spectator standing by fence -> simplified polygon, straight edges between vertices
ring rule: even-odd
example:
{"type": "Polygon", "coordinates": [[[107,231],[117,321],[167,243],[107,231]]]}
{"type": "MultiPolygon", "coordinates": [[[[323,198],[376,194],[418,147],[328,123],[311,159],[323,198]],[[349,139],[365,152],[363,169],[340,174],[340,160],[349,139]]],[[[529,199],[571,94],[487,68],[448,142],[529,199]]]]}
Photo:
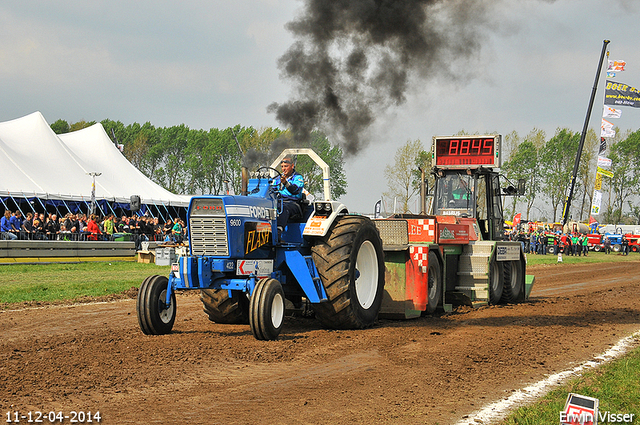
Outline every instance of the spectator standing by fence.
{"type": "Polygon", "coordinates": [[[623,255],[628,255],[629,249],[629,243],[627,238],[623,234],[622,238],[621,245],[623,255]]]}
{"type": "Polygon", "coordinates": [[[153,220],[152,227],[153,232],[152,233],[154,237],[153,240],[156,241],[162,241],[163,239],[162,235],[163,231],[162,227],[159,222],[159,218],[155,217],[153,220]]]}
{"type": "Polygon", "coordinates": [[[27,212],[25,219],[22,224],[21,230],[21,234],[25,235],[24,236],[24,239],[29,240],[33,239],[33,215],[31,212],[27,212]]]}
{"type": "Polygon", "coordinates": [[[45,237],[45,225],[44,214],[38,214],[40,215],[34,216],[33,224],[34,238],[40,240],[44,239],[45,237]]]}
{"type": "Polygon", "coordinates": [[[105,219],[103,223],[103,228],[104,232],[109,240],[113,240],[114,226],[114,220],[113,222],[114,217],[113,214],[109,214],[105,219]]]}
{"type": "Polygon", "coordinates": [[[11,228],[11,232],[13,233],[20,239],[21,230],[23,221],[22,214],[20,210],[16,210],[14,214],[11,216],[10,220],[11,228]]]}
{"type": "Polygon", "coordinates": [[[57,216],[56,214],[51,214],[51,215],[45,226],[45,231],[48,239],[51,240],[55,240],[60,229],[60,227],[57,216]]]}
{"type": "Polygon", "coordinates": [[[14,240],[17,239],[17,235],[11,232],[11,225],[10,221],[11,217],[11,213],[9,210],[5,210],[3,217],[0,220],[0,231],[4,239],[14,240]]]}
{"type": "Polygon", "coordinates": [[[164,224],[163,229],[164,236],[164,240],[170,240],[172,235],[172,231],[174,226],[174,224],[169,216],[164,224]]]}
{"type": "Polygon", "coordinates": [[[101,233],[100,229],[97,223],[97,217],[95,214],[91,214],[86,228],[87,235],[87,239],[94,241],[98,241],[101,234],[101,233]]]}
{"type": "Polygon", "coordinates": [[[179,244],[182,243],[183,239],[183,230],[182,221],[180,218],[176,218],[174,222],[176,222],[175,223],[172,229],[172,238],[175,242],[179,244]]]}

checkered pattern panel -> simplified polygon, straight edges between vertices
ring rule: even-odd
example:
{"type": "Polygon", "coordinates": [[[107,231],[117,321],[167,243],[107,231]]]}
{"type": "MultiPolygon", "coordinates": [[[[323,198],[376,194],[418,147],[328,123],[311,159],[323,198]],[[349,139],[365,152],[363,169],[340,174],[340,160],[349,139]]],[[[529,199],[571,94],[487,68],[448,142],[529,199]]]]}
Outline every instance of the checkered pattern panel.
{"type": "Polygon", "coordinates": [[[427,273],[428,260],[429,248],[428,246],[410,246],[410,255],[412,259],[416,262],[422,273],[427,273]]]}
{"type": "Polygon", "coordinates": [[[421,225],[428,236],[433,237],[435,236],[435,219],[419,219],[418,221],[418,225],[421,225]]]}

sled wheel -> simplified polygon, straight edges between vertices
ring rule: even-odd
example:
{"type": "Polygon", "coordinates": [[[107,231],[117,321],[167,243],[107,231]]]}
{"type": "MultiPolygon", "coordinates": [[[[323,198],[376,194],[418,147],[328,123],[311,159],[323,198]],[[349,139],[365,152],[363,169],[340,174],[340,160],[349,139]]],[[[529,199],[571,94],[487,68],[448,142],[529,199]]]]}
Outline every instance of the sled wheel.
{"type": "Polygon", "coordinates": [[[312,249],[312,256],[329,300],[313,305],[316,317],[324,327],[335,329],[359,329],[372,326],[377,319],[382,301],[384,286],[384,263],[381,239],[377,229],[371,220],[363,216],[344,216],[336,219],[327,235],[317,240],[312,249]]]}
{"type": "Polygon", "coordinates": [[[146,278],[143,282],[138,292],[136,307],[139,325],[144,334],[151,335],[160,335],[170,333],[174,324],[176,315],[176,304],[175,293],[172,292],[169,305],[166,304],[166,298],[168,286],[168,278],[164,276],[155,275],[146,278]]]}
{"type": "Polygon", "coordinates": [[[438,306],[442,297],[442,274],[441,267],[436,254],[431,250],[428,255],[428,302],[426,308],[425,313],[432,314],[438,306]]]}
{"type": "Polygon", "coordinates": [[[490,282],[490,289],[489,300],[490,304],[498,304],[501,298],[503,293],[504,283],[504,278],[503,267],[502,262],[497,262],[495,259],[491,261],[490,266],[489,276],[490,282]]]}
{"type": "Polygon", "coordinates": [[[244,293],[237,291],[233,291],[217,289],[202,289],[200,297],[203,304],[203,310],[208,316],[210,321],[222,324],[249,324],[249,301],[244,293]]]}
{"type": "Polygon", "coordinates": [[[254,337],[259,340],[276,340],[281,331],[283,323],[285,310],[285,301],[284,292],[279,281],[271,278],[263,278],[257,282],[250,300],[249,315],[249,323],[254,337]]]}
{"type": "Polygon", "coordinates": [[[512,303],[522,298],[524,287],[524,276],[522,259],[518,260],[504,262],[503,268],[504,270],[504,280],[503,291],[501,301],[505,303],[512,303]]]}

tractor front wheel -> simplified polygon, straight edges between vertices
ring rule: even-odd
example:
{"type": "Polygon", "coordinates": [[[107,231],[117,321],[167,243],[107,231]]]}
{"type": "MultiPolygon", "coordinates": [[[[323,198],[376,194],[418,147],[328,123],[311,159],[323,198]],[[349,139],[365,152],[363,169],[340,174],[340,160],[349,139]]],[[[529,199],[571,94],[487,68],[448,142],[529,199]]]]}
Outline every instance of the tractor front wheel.
{"type": "Polygon", "coordinates": [[[373,325],[377,319],[381,305],[384,287],[384,261],[381,240],[377,229],[371,220],[363,216],[347,216],[338,218],[327,235],[316,242],[312,249],[312,256],[329,299],[313,306],[316,317],[324,327],[335,329],[362,329],[373,325]]]}
{"type": "Polygon", "coordinates": [[[166,301],[168,286],[168,278],[164,276],[155,275],[146,278],[139,289],[138,293],[136,306],[138,321],[140,327],[144,334],[151,335],[160,335],[170,333],[174,324],[176,315],[176,300],[174,291],[171,294],[169,305],[166,301]]]}
{"type": "Polygon", "coordinates": [[[281,284],[278,280],[270,278],[263,278],[257,282],[250,300],[249,315],[249,321],[250,327],[255,338],[259,340],[276,340],[281,331],[284,319],[285,311],[285,298],[283,289],[281,284]]]}

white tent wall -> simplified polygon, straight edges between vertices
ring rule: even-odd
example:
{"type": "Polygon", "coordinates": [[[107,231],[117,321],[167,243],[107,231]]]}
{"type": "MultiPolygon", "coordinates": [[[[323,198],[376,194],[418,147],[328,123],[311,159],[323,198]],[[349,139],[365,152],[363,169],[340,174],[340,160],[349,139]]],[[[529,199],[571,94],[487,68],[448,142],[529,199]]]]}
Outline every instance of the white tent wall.
{"type": "MultiPolygon", "coordinates": [[[[44,192],[43,197],[47,199],[76,200],[90,199],[91,185],[91,177],[87,175],[77,159],[68,153],[60,140],[51,129],[40,113],[36,112],[25,117],[10,121],[0,123],[0,138],[4,143],[7,155],[10,155],[11,159],[24,174],[44,192]]],[[[26,195],[33,192],[32,186],[27,188],[16,186],[10,175],[6,175],[2,169],[2,183],[1,193],[9,192],[15,195],[22,193],[26,195]]]]}
{"type": "Polygon", "coordinates": [[[96,199],[113,202],[128,203],[131,195],[140,195],[142,204],[149,204],[180,207],[187,207],[190,197],[173,194],[152,181],[126,160],[109,139],[101,123],[79,131],[59,136],[54,133],[40,112],[36,112],[24,117],[0,123],[0,196],[4,197],[8,196],[25,198],[34,197],[50,200],[79,201],[89,202],[91,197],[92,179],[91,172],[99,172],[103,174],[96,178],[96,199]]]}
{"type": "MultiPolygon", "coordinates": [[[[120,152],[109,138],[101,124],[97,123],[91,127],[58,136],[71,152],[75,153],[94,172],[99,172],[103,174],[96,178],[96,182],[100,181],[107,191],[115,195],[117,202],[128,202],[132,194],[140,195],[143,204],[162,204],[174,206],[187,206],[191,197],[173,194],[154,182],[131,164],[120,152]]],[[[96,191],[96,197],[100,196],[96,191]]]]}
{"type": "Polygon", "coordinates": [[[0,139],[0,196],[38,197],[46,197],[45,190],[26,174],[13,159],[18,157],[13,150],[9,148],[5,142],[0,139]]]}

